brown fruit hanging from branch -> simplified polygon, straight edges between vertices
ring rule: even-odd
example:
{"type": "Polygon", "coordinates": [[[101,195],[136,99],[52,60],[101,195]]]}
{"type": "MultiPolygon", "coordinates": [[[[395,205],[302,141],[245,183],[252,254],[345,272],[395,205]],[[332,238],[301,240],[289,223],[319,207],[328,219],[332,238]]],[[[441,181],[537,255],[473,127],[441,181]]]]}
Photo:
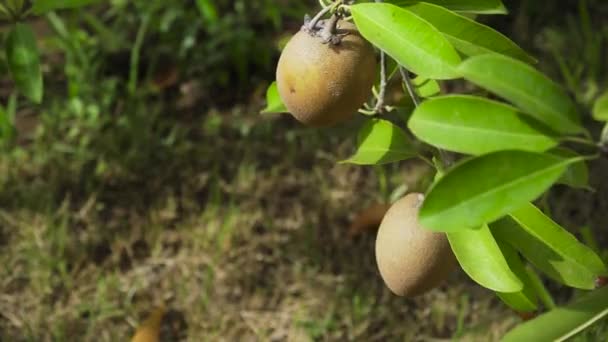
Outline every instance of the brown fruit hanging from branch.
{"type": "Polygon", "coordinates": [[[312,26],[307,24],[288,42],[281,55],[276,72],[276,76],[279,94],[290,113],[299,121],[309,126],[320,127],[333,125],[350,119],[371,95],[371,90],[376,77],[376,61],[375,52],[371,44],[361,37],[354,24],[347,21],[339,20],[335,16],[328,20],[322,20],[312,26]]]}
{"type": "Polygon", "coordinates": [[[412,297],[423,294],[443,282],[455,268],[456,261],[445,234],[430,231],[420,226],[418,220],[418,212],[424,198],[423,194],[411,193],[393,204],[384,217],[378,231],[376,242],[376,258],[380,273],[386,284],[392,292],[399,296],[412,297]]]}

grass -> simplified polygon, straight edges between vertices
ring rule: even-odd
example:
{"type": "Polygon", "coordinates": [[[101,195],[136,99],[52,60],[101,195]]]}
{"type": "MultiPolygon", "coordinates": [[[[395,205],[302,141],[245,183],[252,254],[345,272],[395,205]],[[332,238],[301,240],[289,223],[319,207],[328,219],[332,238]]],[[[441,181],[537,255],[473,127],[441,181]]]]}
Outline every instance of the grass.
{"type": "MultiPolygon", "coordinates": [[[[394,297],[385,287],[375,267],[373,234],[347,238],[350,221],[360,209],[390,197],[391,191],[406,183],[416,188],[420,168],[407,162],[378,168],[357,167],[335,163],[352,153],[352,137],[361,120],[332,130],[311,130],[300,127],[288,116],[258,116],[277,51],[267,59],[235,64],[225,46],[240,45],[245,50],[263,42],[265,50],[281,37],[280,27],[300,24],[287,14],[277,20],[275,6],[293,7],[284,2],[236,2],[254,14],[247,21],[226,2],[218,2],[224,14],[211,34],[199,23],[199,14],[175,3],[117,4],[83,13],[67,12],[47,17],[41,45],[45,48],[47,99],[42,108],[35,108],[19,99],[16,104],[16,138],[7,143],[0,157],[0,273],[0,341],[127,341],[141,322],[158,306],[167,307],[162,333],[165,340],[213,341],[222,340],[319,340],[410,341],[449,340],[482,341],[495,340],[520,320],[489,292],[472,283],[462,272],[456,272],[443,287],[413,300],[394,297]],[[250,35],[229,34],[218,36],[224,26],[232,29],[237,21],[239,30],[251,31],[264,26],[262,42],[239,39],[250,35]],[[159,65],[180,68],[177,83],[158,88],[159,65]],[[139,32],[141,46],[133,53],[127,36],[139,32]],[[141,31],[141,12],[149,16],[150,26],[141,31]],[[234,87],[219,86],[226,80],[239,80],[234,87]]],[[[593,163],[592,178],[598,192],[588,194],[557,187],[549,202],[559,221],[571,227],[591,226],[600,248],[607,245],[605,230],[606,187],[602,177],[608,165],[604,162],[593,163]]],[[[553,284],[550,288],[561,304],[569,299],[571,293],[553,284]]],[[[605,325],[598,324],[583,337],[595,339],[605,333],[605,325]]],[[[590,74],[580,73],[567,84],[583,84],[590,74]]],[[[592,81],[603,84],[599,74],[592,81]]],[[[576,58],[565,56],[568,65],[576,58]]]]}

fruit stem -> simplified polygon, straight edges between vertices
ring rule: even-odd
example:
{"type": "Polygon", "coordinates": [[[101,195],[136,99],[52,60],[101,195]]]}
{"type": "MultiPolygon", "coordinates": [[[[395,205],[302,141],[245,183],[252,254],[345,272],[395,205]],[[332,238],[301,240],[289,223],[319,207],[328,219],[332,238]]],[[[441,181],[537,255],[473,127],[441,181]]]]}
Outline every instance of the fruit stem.
{"type": "Polygon", "coordinates": [[[322,30],[319,34],[323,41],[336,45],[340,43],[340,37],[336,36],[336,30],[338,21],[340,17],[336,14],[333,14],[330,18],[325,24],[322,30]]]}
{"type": "Polygon", "coordinates": [[[310,34],[313,34],[316,28],[316,26],[323,16],[324,16],[332,10],[332,6],[329,6],[324,8],[313,17],[309,22],[305,24],[303,28],[307,30],[310,34]]]}

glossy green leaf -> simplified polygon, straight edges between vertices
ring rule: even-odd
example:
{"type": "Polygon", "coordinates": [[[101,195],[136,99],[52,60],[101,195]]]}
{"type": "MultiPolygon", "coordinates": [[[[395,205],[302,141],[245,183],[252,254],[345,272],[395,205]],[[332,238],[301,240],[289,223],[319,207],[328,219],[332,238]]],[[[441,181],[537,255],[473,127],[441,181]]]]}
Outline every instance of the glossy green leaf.
{"type": "MultiPolygon", "coordinates": [[[[507,14],[508,12],[502,1],[498,0],[425,0],[425,2],[436,4],[451,10],[466,13],[489,14],[507,14]]],[[[387,0],[386,2],[392,3],[401,6],[406,6],[418,3],[420,1],[412,0],[387,0]]]]}
{"type": "Polygon", "coordinates": [[[506,334],[501,341],[505,342],[540,341],[564,341],[572,337],[599,320],[608,316],[608,287],[603,287],[587,294],[570,305],[552,310],[534,319],[524,323],[518,326],[506,334]]]}
{"type": "Polygon", "coordinates": [[[583,131],[574,103],[560,86],[528,64],[505,56],[494,54],[487,54],[469,58],[460,65],[459,70],[466,79],[514,103],[526,113],[546,124],[552,129],[561,133],[579,133],[583,131]]]}
{"type": "Polygon", "coordinates": [[[608,91],[607,91],[597,99],[594,105],[593,110],[593,118],[600,121],[608,121],[608,91]]]}
{"type": "Polygon", "coordinates": [[[509,267],[512,271],[523,284],[523,289],[520,291],[511,293],[501,292],[497,292],[497,296],[512,309],[519,312],[535,312],[538,308],[538,299],[534,290],[534,287],[524,264],[521,258],[515,249],[507,243],[501,241],[497,241],[499,247],[509,267]]]}
{"type": "Polygon", "coordinates": [[[493,222],[541,195],[560,177],[569,165],[579,159],[563,159],[552,155],[522,151],[500,151],[467,160],[457,165],[433,185],[421,208],[419,218],[421,225],[431,230],[448,232],[463,229],[478,227],[487,222],[493,222]]]}
{"type": "MultiPolygon", "coordinates": [[[[589,180],[589,172],[586,160],[581,160],[577,162],[570,165],[562,176],[556,183],[567,185],[574,188],[585,189],[590,189],[589,180]]],[[[549,153],[562,157],[570,158],[581,157],[575,152],[561,147],[549,151],[549,153]]]]}
{"type": "Polygon", "coordinates": [[[267,102],[266,108],[263,109],[261,113],[264,114],[283,113],[287,113],[288,111],[281,99],[278,90],[276,82],[273,82],[268,88],[266,94],[266,104],[267,102]]]}
{"type": "Polygon", "coordinates": [[[524,255],[533,265],[553,279],[568,286],[584,289],[592,289],[595,285],[595,281],[598,276],[607,274],[606,268],[600,257],[588,247],[580,242],[570,233],[548,217],[532,204],[529,203],[509,214],[511,218],[505,218],[492,224],[492,229],[496,237],[503,241],[507,241],[524,255]]]}
{"type": "Polygon", "coordinates": [[[409,70],[421,76],[434,79],[451,79],[460,77],[456,70],[461,60],[458,54],[450,43],[439,31],[426,21],[409,11],[391,4],[383,3],[364,3],[351,6],[351,12],[358,29],[364,37],[409,70]]]}
{"type": "Polygon", "coordinates": [[[487,26],[477,22],[467,17],[456,13],[437,5],[422,2],[406,8],[430,23],[447,37],[456,49],[465,55],[472,56],[494,52],[512,57],[528,63],[534,63],[537,61],[528,55],[524,50],[507,37],[499,32],[487,26]]]}
{"type": "Polygon", "coordinates": [[[519,113],[516,108],[497,102],[478,97],[463,95],[449,95],[425,101],[415,110],[408,123],[408,127],[420,140],[440,148],[466,154],[479,155],[501,150],[521,150],[539,152],[545,151],[557,145],[558,141],[548,130],[529,118],[519,113]]]}
{"type": "Polygon", "coordinates": [[[427,98],[439,95],[441,93],[441,89],[438,82],[435,80],[426,78],[424,77],[418,76],[412,80],[412,84],[414,85],[416,93],[422,98],[427,98]]]}
{"type": "Polygon", "coordinates": [[[6,55],[9,68],[16,85],[20,92],[34,102],[39,104],[42,100],[43,94],[43,81],[35,35],[29,25],[17,22],[9,33],[6,42],[6,55]]]}
{"type": "Polygon", "coordinates": [[[533,268],[529,265],[527,265],[526,270],[529,277],[530,283],[534,291],[543,305],[545,309],[552,309],[556,307],[556,305],[552,295],[551,294],[544,284],[541,278],[533,268]]]}
{"type": "Polygon", "coordinates": [[[80,7],[97,3],[102,2],[99,0],[35,0],[32,9],[33,13],[39,15],[50,11],[62,9],[68,9],[80,7]]]}
{"type": "Polygon", "coordinates": [[[469,277],[482,286],[495,291],[515,293],[522,290],[523,284],[511,270],[501,251],[487,225],[483,225],[480,229],[465,229],[460,231],[447,234],[450,245],[458,261],[462,268],[469,277]]]}
{"type": "Polygon", "coordinates": [[[362,127],[358,135],[358,143],[356,153],[350,159],[341,162],[362,165],[373,165],[394,162],[414,157],[416,153],[405,133],[398,127],[388,121],[379,119],[371,119],[362,127]]]}

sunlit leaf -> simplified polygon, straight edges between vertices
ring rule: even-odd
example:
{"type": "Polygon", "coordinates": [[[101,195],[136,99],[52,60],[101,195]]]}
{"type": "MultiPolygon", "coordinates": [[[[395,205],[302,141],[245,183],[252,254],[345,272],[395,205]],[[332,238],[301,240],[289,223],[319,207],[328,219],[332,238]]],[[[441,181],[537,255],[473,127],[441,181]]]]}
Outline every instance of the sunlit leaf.
{"type": "Polygon", "coordinates": [[[439,6],[427,3],[421,2],[406,8],[430,23],[446,36],[457,50],[465,55],[472,56],[493,52],[506,55],[530,63],[534,63],[535,59],[531,57],[522,49],[506,36],[495,30],[487,26],[477,22],[467,17],[456,13],[439,6]]]}
{"type": "Polygon", "coordinates": [[[468,154],[479,155],[501,150],[522,150],[540,152],[547,150],[557,145],[558,141],[548,130],[529,118],[520,114],[516,108],[497,102],[478,97],[462,95],[449,95],[425,101],[415,110],[408,123],[410,130],[421,140],[435,146],[452,151],[468,154]]]}
{"type": "Polygon", "coordinates": [[[608,121],[608,91],[607,91],[597,99],[594,105],[593,110],[593,118],[600,121],[608,121]]]}
{"type": "Polygon", "coordinates": [[[606,268],[600,257],[588,247],[580,242],[571,234],[548,217],[532,204],[529,203],[509,214],[511,218],[505,218],[492,224],[492,230],[497,238],[503,241],[507,241],[524,255],[533,265],[553,279],[568,286],[584,289],[592,289],[595,285],[595,281],[598,276],[607,274],[606,268]]]}
{"type": "Polygon", "coordinates": [[[352,157],[342,162],[363,165],[383,164],[402,160],[414,157],[416,153],[405,133],[398,127],[388,121],[379,119],[370,119],[361,129],[358,135],[358,143],[356,152],[352,157]]]}
{"type": "Polygon", "coordinates": [[[514,103],[526,113],[546,124],[552,129],[561,133],[579,133],[583,131],[574,103],[568,96],[562,88],[547,77],[526,63],[505,56],[494,54],[487,54],[469,58],[460,65],[459,70],[466,79],[514,103]]]}
{"type": "Polygon", "coordinates": [[[427,98],[435,96],[441,94],[441,89],[438,82],[434,80],[419,76],[411,80],[413,85],[414,85],[416,93],[422,98],[427,98]]]}
{"type": "Polygon", "coordinates": [[[487,225],[477,229],[465,229],[460,231],[446,234],[452,249],[462,268],[475,282],[491,290],[512,293],[521,291],[523,287],[522,282],[518,278],[511,270],[501,251],[487,225]]]}
{"type": "Polygon", "coordinates": [[[608,316],[608,287],[604,287],[587,294],[570,305],[552,310],[534,319],[519,325],[504,336],[502,340],[504,342],[541,341],[564,341],[572,337],[599,320],[608,316]]]}
{"type": "Polygon", "coordinates": [[[537,310],[538,306],[538,301],[532,281],[521,258],[515,249],[507,243],[501,241],[497,241],[499,247],[507,262],[509,267],[512,271],[523,284],[523,289],[520,291],[511,293],[501,292],[497,292],[497,296],[506,304],[511,308],[519,312],[533,312],[537,310]]]}
{"type": "Polygon", "coordinates": [[[286,108],[281,99],[279,94],[278,89],[276,82],[273,82],[268,88],[266,94],[266,108],[263,109],[261,113],[264,114],[280,113],[284,113],[288,112],[287,108],[286,108]]]}
{"type": "MultiPolygon", "coordinates": [[[[507,10],[503,3],[499,0],[426,0],[425,2],[436,4],[451,10],[461,12],[483,14],[507,14],[507,10]]],[[[416,0],[387,0],[386,2],[392,3],[401,6],[407,6],[420,2],[416,0]]]]}
{"type": "Polygon", "coordinates": [[[449,232],[464,229],[478,227],[487,222],[493,222],[541,195],[560,177],[569,165],[579,159],[563,159],[552,155],[522,151],[500,151],[467,160],[460,163],[434,184],[427,196],[420,211],[420,222],[422,226],[432,230],[449,232]]]}
{"type": "Polygon", "coordinates": [[[16,23],[9,33],[6,42],[6,52],[8,65],[13,78],[19,91],[33,102],[38,103],[42,102],[43,92],[43,81],[38,50],[36,44],[36,38],[30,26],[22,23],[16,23]]]}
{"type": "Polygon", "coordinates": [[[460,57],[447,39],[435,28],[426,21],[409,11],[391,4],[383,3],[363,3],[351,6],[351,12],[358,29],[364,37],[409,70],[421,76],[436,79],[449,79],[458,78],[459,74],[455,70],[460,62],[460,57]]]}

